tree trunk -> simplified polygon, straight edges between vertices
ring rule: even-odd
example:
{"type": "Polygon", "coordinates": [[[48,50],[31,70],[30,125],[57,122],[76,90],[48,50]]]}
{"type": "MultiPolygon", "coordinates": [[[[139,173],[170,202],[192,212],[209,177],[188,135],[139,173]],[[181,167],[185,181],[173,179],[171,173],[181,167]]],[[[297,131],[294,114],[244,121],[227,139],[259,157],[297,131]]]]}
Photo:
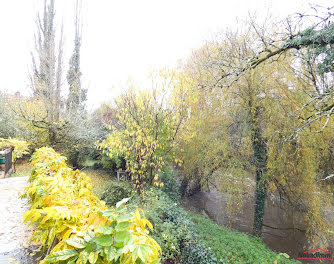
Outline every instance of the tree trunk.
{"type": "Polygon", "coordinates": [[[186,196],[189,183],[189,181],[186,177],[182,177],[184,178],[182,179],[180,189],[181,197],[185,197],[186,196]]]}
{"type": "Polygon", "coordinates": [[[260,126],[259,113],[259,107],[251,108],[253,110],[251,116],[252,143],[255,168],[256,176],[255,174],[256,184],[255,193],[254,216],[253,233],[257,236],[261,237],[263,223],[263,219],[265,211],[265,202],[267,195],[266,166],[267,168],[267,156],[266,143],[263,137],[260,126]]]}
{"type": "Polygon", "coordinates": [[[253,231],[254,235],[260,237],[262,233],[263,219],[265,211],[265,202],[267,195],[267,186],[265,176],[265,170],[262,168],[256,168],[256,179],[255,200],[254,221],[253,227],[253,231]]]}

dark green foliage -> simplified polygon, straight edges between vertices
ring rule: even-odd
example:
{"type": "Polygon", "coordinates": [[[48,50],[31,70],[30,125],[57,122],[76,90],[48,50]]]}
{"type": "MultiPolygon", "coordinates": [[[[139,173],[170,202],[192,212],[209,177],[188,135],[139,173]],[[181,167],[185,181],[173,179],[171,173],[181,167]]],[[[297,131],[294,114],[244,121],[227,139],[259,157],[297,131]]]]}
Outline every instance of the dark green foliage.
{"type": "Polygon", "coordinates": [[[86,157],[89,152],[94,146],[94,140],[99,136],[98,131],[94,130],[88,120],[84,120],[83,118],[79,120],[86,125],[81,127],[79,122],[75,122],[69,121],[64,129],[64,135],[60,141],[59,141],[56,149],[61,150],[68,159],[68,161],[72,167],[76,169],[82,167],[84,161],[85,161],[86,157]],[[85,132],[81,132],[84,130],[85,128],[85,132]]]}
{"type": "Polygon", "coordinates": [[[126,197],[132,197],[128,204],[129,208],[139,206],[143,209],[148,220],[153,224],[154,228],[150,235],[160,244],[163,254],[161,263],[187,264],[236,263],[255,263],[272,264],[276,259],[279,263],[286,264],[299,263],[298,261],[290,260],[266,248],[260,239],[246,234],[231,230],[225,227],[217,225],[212,221],[201,215],[190,213],[183,209],[178,203],[174,201],[164,192],[156,188],[151,188],[140,195],[126,182],[115,182],[111,181],[109,186],[106,191],[102,194],[102,198],[108,205],[113,206],[120,200],[126,197]]]}
{"type": "Polygon", "coordinates": [[[321,55],[321,62],[317,65],[320,73],[334,72],[334,51],[333,47],[334,41],[334,24],[329,24],[320,29],[316,29],[313,27],[306,29],[287,41],[283,47],[284,49],[294,48],[299,49],[304,48],[308,48],[308,55],[311,58],[315,58],[321,55]]]}
{"type": "Polygon", "coordinates": [[[194,225],[184,209],[180,207],[177,203],[170,199],[167,194],[157,189],[151,188],[149,191],[145,192],[144,198],[142,197],[135,199],[133,203],[141,206],[144,210],[147,218],[152,222],[154,229],[151,234],[154,239],[159,243],[162,248],[163,254],[162,259],[163,259],[162,263],[176,263],[191,264],[195,263],[200,264],[204,264],[217,263],[216,258],[212,251],[204,246],[198,239],[196,234],[194,231],[194,225]]]}
{"type": "Polygon", "coordinates": [[[66,126],[64,127],[63,132],[61,139],[57,144],[57,149],[61,150],[65,154],[69,161],[71,165],[75,168],[79,168],[83,166],[87,156],[92,156],[96,155],[94,151],[96,141],[105,136],[105,134],[103,126],[99,120],[93,115],[88,115],[84,112],[80,113],[73,112],[67,116],[66,126]]]}
{"type": "Polygon", "coordinates": [[[111,174],[117,175],[116,174],[119,167],[116,161],[113,159],[109,157],[103,153],[101,155],[101,163],[104,169],[105,169],[111,172],[111,174]]]}
{"type": "Polygon", "coordinates": [[[88,145],[86,146],[78,144],[74,145],[74,144],[70,147],[64,148],[64,153],[67,158],[68,163],[75,169],[83,168],[82,167],[82,166],[85,160],[86,154],[89,150],[88,145]]]}
{"type": "Polygon", "coordinates": [[[207,247],[201,242],[197,239],[194,239],[187,243],[184,247],[181,258],[181,263],[211,263],[218,263],[215,255],[210,248],[207,247]]]}
{"type": "Polygon", "coordinates": [[[191,242],[186,244],[183,250],[181,258],[181,263],[210,263],[218,263],[218,262],[215,256],[210,248],[205,246],[201,241],[197,240],[192,240],[191,242]]]}
{"type": "Polygon", "coordinates": [[[207,247],[211,248],[216,255],[219,263],[247,263],[251,264],[256,263],[271,264],[276,260],[280,263],[285,264],[299,263],[298,261],[286,259],[283,255],[279,255],[268,249],[266,247],[259,239],[246,234],[231,230],[225,227],[217,225],[217,224],[203,216],[196,214],[189,214],[194,224],[194,229],[202,243],[207,247]]]}
{"type": "Polygon", "coordinates": [[[111,181],[109,187],[103,192],[101,196],[101,200],[104,200],[108,206],[114,206],[116,203],[124,198],[132,197],[136,192],[136,191],[132,189],[130,184],[126,182],[119,182],[111,181]]]}
{"type": "Polygon", "coordinates": [[[180,199],[180,184],[176,173],[174,169],[170,166],[164,168],[160,176],[160,180],[164,183],[164,185],[162,189],[165,193],[167,193],[172,200],[177,201],[180,199]]]}

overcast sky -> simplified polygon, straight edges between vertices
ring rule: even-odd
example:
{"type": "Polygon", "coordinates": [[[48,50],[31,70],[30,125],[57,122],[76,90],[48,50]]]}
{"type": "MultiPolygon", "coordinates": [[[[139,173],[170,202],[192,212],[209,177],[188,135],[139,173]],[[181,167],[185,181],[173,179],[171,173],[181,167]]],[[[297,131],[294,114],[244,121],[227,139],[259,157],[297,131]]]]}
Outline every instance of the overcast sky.
{"type": "MultiPolygon", "coordinates": [[[[258,16],[264,16],[268,10],[276,16],[282,18],[297,11],[307,8],[309,1],[305,0],[149,0],[83,0],[84,4],[83,17],[83,30],[82,59],[81,64],[83,76],[83,85],[89,89],[88,96],[88,107],[96,107],[99,103],[109,100],[121,92],[130,76],[140,85],[145,86],[150,84],[147,80],[149,67],[158,68],[176,66],[179,59],[183,59],[190,55],[193,50],[205,42],[211,35],[228,26],[233,26],[237,17],[241,19],[247,17],[248,12],[252,13],[256,12],[258,16]]],[[[18,91],[26,95],[29,91],[28,84],[29,69],[31,68],[31,58],[30,54],[33,47],[33,37],[36,30],[35,22],[36,12],[42,5],[43,0],[0,0],[0,28],[2,38],[0,44],[0,90],[5,90],[11,93],[18,91]]],[[[65,63],[67,64],[73,48],[73,28],[74,0],[56,0],[58,21],[63,20],[65,29],[65,63]]],[[[334,0],[320,0],[311,2],[326,5],[333,5],[334,0]]]]}

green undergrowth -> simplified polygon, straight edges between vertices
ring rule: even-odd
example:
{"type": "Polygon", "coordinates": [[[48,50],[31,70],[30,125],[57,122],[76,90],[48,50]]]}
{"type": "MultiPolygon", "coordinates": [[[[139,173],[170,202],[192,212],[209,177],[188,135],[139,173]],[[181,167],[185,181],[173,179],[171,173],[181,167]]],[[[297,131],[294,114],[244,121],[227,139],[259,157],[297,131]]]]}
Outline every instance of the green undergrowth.
{"type": "Polygon", "coordinates": [[[138,195],[127,182],[119,182],[112,180],[107,181],[105,179],[100,181],[94,180],[104,186],[94,186],[100,190],[100,197],[109,205],[113,205],[118,201],[126,197],[130,197],[129,206],[134,208],[138,206],[143,208],[147,218],[152,222],[154,229],[150,235],[161,245],[163,254],[161,263],[205,264],[218,263],[254,263],[265,264],[278,263],[287,264],[299,262],[285,258],[286,254],[278,254],[268,248],[258,239],[247,234],[231,230],[223,226],[218,225],[209,219],[201,215],[190,212],[180,206],[178,202],[179,194],[174,188],[165,188],[162,190],[155,188],[148,188],[142,195],[138,195]]]}
{"type": "Polygon", "coordinates": [[[144,210],[147,218],[153,224],[154,228],[151,235],[160,245],[162,249],[163,255],[162,257],[163,263],[181,263],[186,264],[201,263],[209,264],[218,263],[215,255],[210,248],[206,247],[196,234],[194,223],[183,208],[179,206],[177,202],[173,200],[164,192],[155,188],[150,188],[141,196],[134,197],[132,201],[133,206],[141,206],[144,210]]]}
{"type": "Polygon", "coordinates": [[[92,169],[88,168],[90,169],[84,169],[80,171],[84,172],[89,178],[90,176],[93,186],[93,194],[100,198],[108,186],[114,182],[114,181],[109,172],[106,171],[101,169],[97,170],[92,169]]]}
{"type": "Polygon", "coordinates": [[[287,254],[278,254],[267,248],[260,239],[241,232],[235,231],[223,226],[217,224],[204,216],[197,214],[188,212],[188,214],[195,226],[195,230],[201,241],[215,253],[220,263],[272,263],[277,259],[277,263],[291,264],[294,263],[300,263],[300,262],[286,258],[287,254]]]}

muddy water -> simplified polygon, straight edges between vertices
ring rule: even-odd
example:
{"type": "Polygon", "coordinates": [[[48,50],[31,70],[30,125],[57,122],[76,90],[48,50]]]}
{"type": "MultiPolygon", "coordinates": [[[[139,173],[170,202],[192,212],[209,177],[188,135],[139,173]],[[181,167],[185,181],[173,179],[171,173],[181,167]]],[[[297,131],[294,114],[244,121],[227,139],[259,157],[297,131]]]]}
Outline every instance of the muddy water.
{"type": "MultiPolygon", "coordinates": [[[[267,198],[264,219],[264,224],[262,238],[263,242],[271,249],[277,252],[284,252],[289,254],[293,258],[297,258],[299,253],[309,249],[313,249],[312,246],[307,243],[307,239],[305,233],[305,226],[303,222],[303,213],[290,209],[283,209],[278,200],[271,196],[271,199],[267,198]]],[[[253,228],[254,206],[254,199],[251,195],[247,197],[242,210],[237,214],[233,216],[226,215],[226,206],[227,196],[215,191],[210,192],[199,192],[187,198],[183,202],[184,206],[190,209],[207,215],[208,217],[222,225],[230,226],[235,229],[244,232],[251,233],[253,228]]],[[[302,263],[319,263],[319,260],[303,260],[302,263]]],[[[334,263],[331,259],[321,263],[334,263]]],[[[333,254],[333,249],[332,248],[328,250],[333,254]]]]}

